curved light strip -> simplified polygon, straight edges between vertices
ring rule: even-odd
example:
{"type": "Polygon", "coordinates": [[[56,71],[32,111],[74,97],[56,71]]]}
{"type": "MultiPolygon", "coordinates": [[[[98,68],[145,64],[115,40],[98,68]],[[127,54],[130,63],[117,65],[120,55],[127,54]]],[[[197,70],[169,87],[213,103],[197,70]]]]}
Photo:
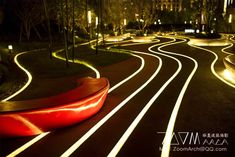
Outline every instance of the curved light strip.
{"type": "Polygon", "coordinates": [[[120,109],[129,101],[142,90],[151,82],[158,73],[160,70],[162,66],[162,61],[160,57],[154,55],[141,52],[136,52],[135,50],[135,53],[137,53],[152,56],[159,59],[159,65],[157,69],[154,73],[145,83],[129,96],[124,100],[110,112],[101,120],[94,126],[84,135],[68,149],[60,156],[63,157],[67,157],[69,156],[81,146],[89,137],[93,134],[110,118],[120,109]]]}
{"type": "Polygon", "coordinates": [[[19,68],[26,73],[26,74],[28,78],[26,84],[19,90],[10,96],[2,100],[2,102],[5,102],[11,99],[22,92],[29,86],[32,81],[32,76],[30,72],[26,69],[19,63],[18,58],[19,56],[29,52],[28,50],[27,52],[23,52],[18,54],[14,57],[14,61],[19,68]]]}
{"type": "Polygon", "coordinates": [[[234,43],[235,41],[233,38],[235,37],[233,34],[230,39],[230,41],[231,39],[234,43]]]}
{"type": "Polygon", "coordinates": [[[16,122],[17,120],[19,124],[20,123],[25,124],[23,125],[29,129],[27,130],[31,130],[32,132],[32,129],[35,134],[40,134],[44,132],[40,129],[40,128],[35,125],[30,121],[26,118],[20,115],[14,114],[16,115],[8,115],[8,117],[9,117],[16,120],[16,122]]]}
{"type": "MultiPolygon", "coordinates": [[[[37,136],[20,147],[8,155],[7,157],[15,156],[19,154],[40,140],[48,134],[51,132],[46,132],[37,136]]],[[[19,64],[18,59],[19,56],[28,52],[24,52],[15,56],[14,60],[17,65],[24,71],[25,71],[29,78],[27,84],[19,91],[12,96],[1,101],[6,101],[12,98],[23,91],[25,89],[28,87],[32,80],[32,75],[24,68],[19,64]]],[[[93,70],[96,74],[96,78],[98,78],[100,77],[100,73],[94,68],[90,65],[85,62],[84,62],[77,60],[76,61],[77,63],[82,64],[93,70]]],[[[65,58],[61,57],[54,52],[53,55],[55,57],[62,60],[65,60],[65,58]]],[[[86,42],[79,45],[88,45],[91,42],[86,42]]],[[[56,52],[60,52],[63,50],[60,50],[56,52]]],[[[95,40],[91,41],[92,42],[95,42],[93,41],[95,40]]],[[[69,60],[70,62],[72,61],[70,60],[69,60]]]]}
{"type": "MultiPolygon", "coordinates": [[[[170,58],[174,60],[178,63],[178,68],[174,74],[170,77],[158,91],[150,100],[138,115],[125,132],[114,147],[109,154],[108,157],[112,157],[116,156],[123,146],[134,130],[144,116],[155,101],[165,89],[175,78],[178,75],[182,68],[182,64],[181,63],[177,58],[164,54],[157,52],[152,50],[152,48],[158,46],[158,44],[151,46],[148,50],[153,53],[156,54],[164,56],[170,58]]],[[[171,45],[181,43],[182,41],[174,43],[171,45]]],[[[170,41],[170,42],[174,42],[175,40],[174,41],[170,41]]]]}
{"type": "Polygon", "coordinates": [[[220,80],[230,86],[234,88],[235,88],[235,85],[229,82],[223,78],[218,74],[216,72],[214,68],[215,67],[215,63],[216,63],[218,59],[218,55],[214,52],[210,50],[200,47],[193,45],[189,45],[198,49],[199,49],[212,53],[215,57],[215,58],[211,65],[211,70],[214,75],[215,76],[220,80]]]}
{"type": "MultiPolygon", "coordinates": [[[[8,155],[8,157],[13,156],[15,156],[19,154],[30,147],[31,146],[43,138],[48,134],[51,132],[47,132],[42,134],[41,134],[35,137],[34,138],[23,145],[8,155]]],[[[141,65],[139,69],[131,75],[111,88],[109,89],[108,93],[112,92],[114,90],[119,87],[126,82],[132,78],[136,75],[143,69],[144,65],[144,59],[141,57],[137,55],[133,54],[132,54],[133,56],[138,58],[141,59],[141,65]]],[[[89,44],[89,42],[87,43],[82,44],[80,45],[85,45],[89,44]]],[[[64,59],[59,57],[61,56],[57,56],[61,59],[64,59]]]]}
{"type": "MultiPolygon", "coordinates": [[[[140,42],[127,44],[119,45],[123,47],[126,46],[140,45],[145,44],[150,44],[160,42],[160,40],[156,39],[158,40],[154,39],[156,40],[149,42],[140,42]]],[[[164,43],[159,43],[162,44],[164,43]]]]}
{"type": "Polygon", "coordinates": [[[144,68],[145,62],[143,58],[137,55],[133,54],[131,55],[138,58],[141,60],[141,64],[140,68],[131,75],[117,84],[113,86],[113,87],[109,89],[108,93],[112,92],[114,90],[119,87],[126,82],[135,76],[144,68]]]}
{"type": "MultiPolygon", "coordinates": [[[[78,64],[81,64],[89,68],[95,72],[96,76],[96,78],[100,78],[100,74],[98,70],[88,63],[84,61],[81,61],[77,59],[75,59],[74,62],[78,64]]],[[[55,58],[66,61],[66,59],[62,57],[57,54],[59,52],[60,52],[62,51],[58,51],[56,52],[55,52],[52,54],[55,58]]],[[[74,61],[69,59],[69,60],[67,61],[72,62],[74,61]]]]}
{"type": "MultiPolygon", "coordinates": [[[[188,56],[182,54],[178,54],[165,51],[161,50],[159,46],[159,51],[170,54],[184,57],[189,59],[193,61],[195,65],[193,70],[190,74],[185,83],[180,93],[173,110],[171,114],[170,120],[169,120],[167,128],[164,139],[163,144],[162,150],[161,157],[169,157],[171,144],[172,136],[174,129],[175,124],[179,109],[185,93],[189,85],[189,84],[193,77],[196,72],[197,68],[198,68],[198,64],[196,60],[188,56]]],[[[186,41],[185,39],[184,41],[186,41]]]]}
{"type": "Polygon", "coordinates": [[[222,52],[229,55],[233,55],[233,53],[230,53],[224,50],[231,48],[231,46],[232,48],[234,44],[232,42],[230,45],[222,49],[222,52]]]}
{"type": "Polygon", "coordinates": [[[44,137],[51,132],[45,132],[47,133],[43,133],[37,136],[25,144],[14,151],[5,157],[13,157],[19,154],[23,151],[25,150],[38,141],[44,137]]]}
{"type": "MultiPolygon", "coordinates": [[[[169,84],[178,74],[181,71],[182,65],[179,60],[171,56],[159,53],[156,54],[158,54],[166,56],[171,58],[177,61],[179,66],[179,67],[172,77],[171,77],[151,99],[140,113],[132,123],[129,127],[115,146],[109,154],[108,157],[116,156],[122,147],[133,131],[143,117],[154,102],[159,96],[163,91],[169,84]]],[[[195,65],[195,67],[191,74],[187,80],[178,98],[175,106],[170,119],[164,140],[165,142],[164,141],[165,144],[163,145],[162,156],[169,156],[170,144],[175,122],[179,108],[185,92],[189,83],[193,76],[196,71],[197,67],[197,62],[193,59],[190,57],[183,55],[169,52],[161,50],[161,48],[167,46],[180,43],[186,41],[182,41],[171,44],[165,45],[164,45],[158,48],[159,51],[170,54],[182,56],[190,59],[194,61],[195,65]],[[168,138],[168,135],[170,135],[170,138],[168,138]]],[[[155,53],[157,52],[154,52],[150,50],[151,52],[155,53]]]]}

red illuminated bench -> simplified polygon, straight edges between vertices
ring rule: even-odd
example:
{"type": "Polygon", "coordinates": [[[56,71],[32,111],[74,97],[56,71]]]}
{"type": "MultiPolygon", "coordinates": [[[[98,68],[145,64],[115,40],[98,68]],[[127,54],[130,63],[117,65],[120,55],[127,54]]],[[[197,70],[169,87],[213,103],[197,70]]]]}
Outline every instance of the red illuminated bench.
{"type": "Polygon", "coordinates": [[[46,98],[24,101],[0,102],[0,137],[19,136],[27,136],[39,134],[45,132],[77,123],[88,118],[98,112],[102,106],[106,98],[108,92],[109,86],[109,81],[105,78],[95,79],[89,77],[78,80],[79,87],[65,93],[50,97],[46,98]]]}

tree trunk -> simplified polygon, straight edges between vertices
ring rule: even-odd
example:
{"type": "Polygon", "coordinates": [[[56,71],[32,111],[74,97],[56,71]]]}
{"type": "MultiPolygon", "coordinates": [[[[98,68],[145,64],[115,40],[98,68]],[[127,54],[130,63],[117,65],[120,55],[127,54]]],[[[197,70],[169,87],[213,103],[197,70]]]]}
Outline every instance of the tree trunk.
{"type": "Polygon", "coordinates": [[[67,68],[69,66],[68,57],[68,51],[69,43],[68,38],[69,40],[68,34],[69,36],[69,30],[68,26],[69,24],[68,9],[68,0],[66,0],[66,29],[64,33],[65,37],[65,52],[66,64],[67,68]]]}
{"type": "Polygon", "coordinates": [[[23,41],[22,40],[23,28],[23,24],[21,23],[20,27],[20,31],[19,42],[23,41]]]}
{"type": "Polygon", "coordinates": [[[46,0],[43,0],[43,4],[46,18],[48,30],[49,40],[49,45],[48,45],[50,57],[52,60],[52,37],[51,33],[50,20],[48,14],[47,5],[46,0]]]}
{"type": "Polygon", "coordinates": [[[72,57],[74,63],[75,54],[74,50],[75,52],[74,48],[75,50],[75,15],[74,14],[75,10],[74,6],[75,8],[74,4],[75,6],[74,1],[75,0],[72,1],[73,5],[72,3],[73,7],[72,5],[73,9],[72,12],[73,10],[73,16],[72,29],[72,40],[73,44],[72,49],[72,57]]]}
{"type": "Polygon", "coordinates": [[[40,40],[42,39],[40,34],[36,27],[34,25],[33,28],[36,34],[40,40]]]}
{"type": "Polygon", "coordinates": [[[31,25],[27,22],[25,22],[24,26],[25,24],[25,32],[27,40],[29,41],[31,32],[30,26],[28,25],[31,25]]]}

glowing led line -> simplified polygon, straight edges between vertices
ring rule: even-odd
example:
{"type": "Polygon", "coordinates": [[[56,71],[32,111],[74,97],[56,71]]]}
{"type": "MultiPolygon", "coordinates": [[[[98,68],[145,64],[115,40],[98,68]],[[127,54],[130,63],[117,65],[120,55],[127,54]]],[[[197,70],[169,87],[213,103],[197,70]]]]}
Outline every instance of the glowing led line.
{"type": "Polygon", "coordinates": [[[214,75],[215,76],[223,82],[232,87],[235,88],[235,85],[233,84],[232,84],[226,80],[222,78],[219,74],[217,74],[214,68],[216,63],[218,59],[218,55],[214,52],[210,50],[200,47],[193,45],[189,45],[198,49],[199,49],[212,53],[215,57],[215,58],[211,65],[211,70],[214,75]]]}
{"type": "MultiPolygon", "coordinates": [[[[44,133],[37,136],[25,144],[20,147],[16,150],[10,154],[8,155],[14,154],[12,153],[17,152],[18,155],[20,153],[27,149],[35,143],[42,139],[44,137],[51,132],[47,132],[46,134],[44,133]]],[[[139,69],[130,76],[125,79],[117,84],[111,88],[109,89],[108,93],[112,92],[114,90],[119,87],[126,82],[132,78],[136,75],[143,69],[144,65],[145,62],[143,58],[137,55],[133,54],[131,54],[135,57],[139,57],[137,58],[141,59],[141,65],[139,69]]],[[[89,41],[88,43],[84,43],[84,45],[89,44],[89,41]]],[[[82,43],[81,45],[83,45],[82,43]]],[[[59,55],[58,57],[60,57],[59,55]]],[[[62,57],[61,59],[63,59],[62,57]]]]}
{"type": "Polygon", "coordinates": [[[112,92],[114,90],[126,82],[132,78],[136,75],[144,68],[145,62],[143,58],[137,55],[133,54],[131,55],[134,56],[140,59],[141,60],[141,64],[140,68],[131,75],[117,84],[111,88],[109,89],[108,93],[112,92]]]}
{"type": "MultiPolygon", "coordinates": [[[[178,74],[180,71],[182,67],[182,65],[178,59],[164,54],[158,53],[156,54],[158,54],[166,56],[172,58],[178,62],[179,67],[178,69],[175,73],[161,88],[148,103],[136,118],[129,127],[118,142],[109,154],[108,156],[111,157],[116,156],[117,154],[120,150],[135,128],[143,117],[154,102],[168,85],[178,74]]],[[[168,134],[172,135],[173,131],[174,125],[177,115],[183,96],[186,90],[188,85],[194,74],[195,73],[198,66],[196,61],[190,57],[183,55],[169,52],[161,50],[161,48],[166,46],[175,44],[182,43],[180,42],[176,42],[176,43],[160,46],[158,50],[159,50],[166,53],[171,54],[182,56],[190,59],[193,60],[196,65],[193,71],[187,80],[183,89],[174,108],[173,114],[171,117],[171,121],[169,122],[170,126],[168,128],[168,134]]],[[[164,149],[162,153],[165,154],[162,156],[167,156],[170,155],[166,153],[169,153],[167,146],[169,145],[165,145],[165,151],[164,149]]],[[[156,52],[149,50],[153,53],[157,53],[156,52]]],[[[170,139],[170,144],[171,142],[171,137],[170,139]]],[[[167,137],[164,139],[168,139],[167,137]]],[[[181,41],[184,42],[186,41],[181,41]]]]}
{"type": "MultiPolygon", "coordinates": [[[[231,48],[231,46],[232,48],[234,44],[232,42],[230,45],[222,49],[222,52],[229,55],[235,55],[232,53],[230,53],[224,50],[231,48]]],[[[234,38],[233,34],[230,38],[230,41],[231,39],[234,43],[233,37],[234,38]]]]}
{"type": "MultiPolygon", "coordinates": [[[[120,45],[120,46],[124,46],[122,47],[127,46],[139,45],[144,44],[148,44],[160,42],[160,40],[153,40],[155,41],[147,42],[142,42],[132,43],[120,45]]],[[[159,43],[162,44],[164,43],[159,43]]]]}
{"type": "Polygon", "coordinates": [[[60,156],[62,157],[67,157],[69,156],[80,147],[81,143],[82,144],[93,134],[110,118],[120,109],[129,101],[142,90],[151,82],[158,73],[160,70],[162,66],[162,61],[160,57],[154,55],[141,52],[137,52],[139,53],[147,55],[152,56],[159,59],[159,65],[157,69],[154,73],[145,83],[129,96],[124,100],[110,112],[101,120],[94,126],[84,135],[76,142],[66,151],[60,156]]]}
{"type": "Polygon", "coordinates": [[[228,79],[230,81],[235,83],[233,74],[227,69],[226,68],[223,72],[224,77],[228,79]]]}
{"type": "MultiPolygon", "coordinates": [[[[181,56],[189,59],[193,61],[195,65],[193,70],[190,74],[185,83],[180,93],[175,105],[169,121],[168,124],[164,139],[163,144],[162,150],[161,157],[169,157],[171,143],[172,137],[173,132],[175,123],[178,113],[179,109],[185,93],[189,85],[189,84],[193,77],[196,72],[197,68],[198,68],[198,64],[196,60],[188,56],[181,54],[177,54],[169,52],[163,51],[162,49],[162,53],[163,52],[170,54],[181,56]]],[[[160,46],[159,49],[160,51],[160,46]]],[[[185,39],[184,41],[186,41],[185,39]]]]}
{"type": "MultiPolygon", "coordinates": [[[[144,44],[150,44],[148,43],[132,43],[128,44],[120,45],[124,47],[125,46],[130,46],[144,44]]],[[[165,45],[169,43],[175,42],[177,40],[174,39],[171,41],[160,43],[159,43],[153,46],[165,45]]],[[[155,43],[161,41],[159,40],[160,41],[154,41],[150,43],[155,43]]],[[[162,38],[164,37],[159,37],[162,38]]],[[[158,36],[157,35],[157,37],[158,37],[158,36]]],[[[171,37],[171,39],[172,39],[172,38],[171,37]]]]}
{"type": "Polygon", "coordinates": [[[29,86],[32,81],[32,77],[31,73],[27,70],[18,62],[18,58],[19,56],[24,54],[29,52],[23,52],[18,54],[14,57],[14,61],[21,70],[25,72],[28,78],[28,79],[25,85],[19,90],[10,96],[2,100],[2,102],[3,102],[7,101],[11,99],[22,92],[29,86]]]}
{"type": "Polygon", "coordinates": [[[10,154],[5,157],[12,157],[17,155],[24,151],[24,150],[28,148],[41,139],[49,133],[50,132],[45,132],[47,133],[43,133],[37,136],[33,139],[26,143],[22,146],[17,149],[10,154]]]}
{"type": "Polygon", "coordinates": [[[235,41],[233,38],[235,37],[233,34],[230,39],[230,41],[231,39],[234,43],[235,41]]]}
{"type": "MultiPolygon", "coordinates": [[[[100,78],[100,74],[98,70],[91,65],[84,61],[82,61],[75,59],[74,62],[80,64],[81,64],[89,68],[95,72],[96,74],[96,78],[100,78]]],[[[54,54],[53,52],[53,56],[58,59],[63,60],[65,61],[66,59],[56,54],[59,52],[55,52],[54,54]]],[[[69,62],[73,62],[73,60],[68,60],[69,62]]]]}
{"type": "Polygon", "coordinates": [[[229,55],[233,55],[233,53],[230,53],[224,50],[231,48],[231,46],[232,48],[234,44],[232,42],[230,45],[222,49],[222,52],[229,55]]]}
{"type": "Polygon", "coordinates": [[[32,123],[27,119],[19,115],[12,115],[8,117],[11,117],[22,123],[29,128],[31,129],[29,130],[34,130],[34,132],[39,134],[42,133],[43,133],[43,131],[32,123]]]}
{"type": "MultiPolygon", "coordinates": [[[[76,107],[78,106],[71,108],[58,108],[54,110],[50,110],[48,111],[49,110],[44,111],[46,110],[40,111],[35,111],[31,113],[33,114],[37,114],[48,113],[62,111],[68,111],[79,112],[95,107],[101,102],[104,97],[105,95],[106,97],[106,92],[102,93],[104,94],[99,94],[97,97],[99,97],[101,95],[101,96],[98,101],[94,102],[95,103],[91,103],[88,105],[83,106],[79,107],[76,107]]],[[[89,101],[88,99],[87,103],[89,101]]],[[[93,97],[92,99],[94,99],[93,97]]]]}
{"type": "MultiPolygon", "coordinates": [[[[179,73],[181,71],[182,67],[182,65],[180,61],[176,58],[165,54],[159,53],[155,51],[152,50],[152,48],[158,46],[158,44],[149,47],[149,51],[153,53],[165,56],[174,60],[178,63],[178,68],[176,71],[158,91],[150,100],[138,115],[135,119],[122,136],[114,147],[109,154],[108,157],[112,157],[116,156],[123,146],[134,130],[144,116],[155,101],[165,89],[174,79],[179,73]]],[[[182,42],[175,42],[177,43],[173,43],[173,44],[177,44],[182,42]]]]}
{"type": "MultiPolygon", "coordinates": [[[[47,133],[43,133],[35,137],[34,138],[23,145],[8,155],[7,157],[16,156],[18,154],[19,154],[34,144],[40,140],[48,134],[51,132],[45,132],[47,133]]],[[[20,93],[28,87],[32,80],[32,76],[24,67],[19,64],[18,59],[19,56],[29,52],[23,52],[21,53],[16,55],[14,59],[15,63],[26,73],[28,77],[28,81],[19,91],[7,98],[1,101],[7,101],[20,93]]],[[[94,68],[88,64],[86,66],[92,69],[96,74],[96,78],[99,78],[100,76],[99,71],[94,68]]],[[[59,56],[54,53],[53,52],[53,56],[59,59],[60,59],[64,60],[65,59],[59,56]]],[[[86,45],[90,43],[91,42],[86,42],[79,45],[86,45]]],[[[61,52],[63,50],[61,50],[57,52],[61,52]]],[[[83,64],[81,61],[79,64],[83,64]]],[[[75,61],[78,62],[78,61],[79,60],[75,61]]],[[[92,42],[95,40],[91,41],[92,42]]],[[[71,60],[70,61],[71,63],[71,60]]]]}

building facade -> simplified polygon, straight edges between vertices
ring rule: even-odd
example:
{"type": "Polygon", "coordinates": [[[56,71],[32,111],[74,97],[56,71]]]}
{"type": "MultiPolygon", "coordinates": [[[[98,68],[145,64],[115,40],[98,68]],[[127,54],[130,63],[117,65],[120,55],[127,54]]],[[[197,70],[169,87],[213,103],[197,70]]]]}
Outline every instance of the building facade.
{"type": "Polygon", "coordinates": [[[166,11],[181,11],[182,9],[182,4],[183,0],[156,0],[155,3],[156,4],[156,8],[157,10],[166,11]]]}
{"type": "Polygon", "coordinates": [[[224,12],[227,25],[227,32],[230,33],[234,33],[235,31],[235,0],[225,0],[224,6],[226,6],[225,12],[224,12]]]}

